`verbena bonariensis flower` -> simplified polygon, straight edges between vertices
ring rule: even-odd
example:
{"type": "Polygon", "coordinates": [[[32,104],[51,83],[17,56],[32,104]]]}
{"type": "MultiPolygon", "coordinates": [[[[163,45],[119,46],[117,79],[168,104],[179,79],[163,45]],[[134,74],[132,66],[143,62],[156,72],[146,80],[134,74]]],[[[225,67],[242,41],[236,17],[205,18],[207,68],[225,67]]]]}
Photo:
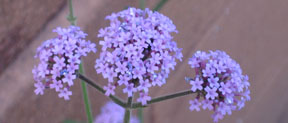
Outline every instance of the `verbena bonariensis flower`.
{"type": "Polygon", "coordinates": [[[89,41],[85,41],[85,37],[88,36],[76,26],[71,26],[67,28],[61,28],[59,27],[52,31],[58,33],[58,36],[52,39],[46,41],[38,48],[36,53],[35,58],[39,58],[40,62],[38,66],[34,66],[32,72],[34,75],[34,79],[36,82],[34,85],[36,88],[34,92],[38,95],[38,94],[42,95],[44,94],[44,90],[49,88],[54,90],[59,93],[58,95],[61,99],[62,97],[66,100],[69,100],[69,96],[73,94],[70,90],[70,87],[74,84],[73,81],[76,77],[76,72],[78,69],[81,62],[81,56],[86,56],[90,51],[96,52],[95,44],[89,41]]]}
{"type": "Polygon", "coordinates": [[[172,41],[173,37],[169,33],[177,32],[176,27],[169,18],[157,12],[153,12],[148,9],[143,10],[133,8],[129,8],[120,12],[111,14],[105,18],[110,20],[110,26],[99,30],[98,38],[103,36],[104,40],[99,42],[102,47],[102,51],[99,59],[96,60],[95,68],[98,73],[102,73],[103,77],[108,79],[108,85],[104,87],[107,97],[111,94],[114,95],[114,89],[122,85],[127,86],[123,89],[123,93],[127,93],[130,98],[134,93],[139,92],[140,97],[136,100],[144,105],[152,98],[148,96],[149,88],[156,85],[160,86],[166,83],[166,79],[171,69],[173,70],[176,64],[176,59],[181,60],[182,56],[181,49],[177,47],[176,41],[172,41]]]}
{"type": "MultiPolygon", "coordinates": [[[[101,110],[100,114],[96,117],[94,123],[122,123],[124,118],[125,113],[125,109],[111,101],[110,101],[106,103],[105,106],[102,107],[101,110]]],[[[139,123],[139,120],[135,117],[132,116],[130,120],[130,123],[139,123]]]]}
{"type": "Polygon", "coordinates": [[[192,58],[189,59],[189,63],[195,71],[196,75],[194,78],[185,78],[192,86],[191,90],[197,93],[196,99],[190,101],[191,106],[190,107],[191,112],[192,110],[200,111],[201,105],[203,109],[213,110],[215,112],[212,116],[214,122],[218,122],[218,120],[223,118],[223,116],[227,114],[231,115],[232,111],[237,109],[239,110],[244,107],[246,101],[250,100],[250,90],[247,88],[251,85],[248,81],[248,75],[242,75],[242,71],[239,64],[231,58],[223,51],[215,50],[217,51],[210,51],[209,53],[198,51],[194,54],[192,58]]]}

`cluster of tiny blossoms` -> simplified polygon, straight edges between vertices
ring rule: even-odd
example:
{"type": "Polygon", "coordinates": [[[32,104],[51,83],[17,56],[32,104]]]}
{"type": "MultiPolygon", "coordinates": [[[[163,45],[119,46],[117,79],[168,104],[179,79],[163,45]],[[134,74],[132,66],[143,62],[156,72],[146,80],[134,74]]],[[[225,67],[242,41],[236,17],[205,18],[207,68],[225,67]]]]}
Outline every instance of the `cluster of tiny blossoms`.
{"type": "MultiPolygon", "coordinates": [[[[101,112],[95,119],[94,123],[122,123],[124,118],[125,113],[125,109],[111,101],[108,102],[101,108],[101,112]]],[[[130,123],[139,123],[139,120],[135,117],[131,116],[133,117],[130,117],[130,123]]]]}
{"type": "Polygon", "coordinates": [[[69,100],[69,96],[72,95],[70,88],[73,84],[73,80],[76,79],[76,72],[79,68],[79,64],[81,63],[81,56],[86,56],[90,51],[96,52],[95,44],[89,41],[85,41],[86,34],[82,31],[81,31],[79,27],[73,26],[68,27],[70,28],[61,28],[59,27],[52,31],[59,33],[57,37],[46,41],[38,48],[36,53],[35,58],[39,58],[40,62],[37,67],[35,65],[32,71],[34,75],[34,79],[36,82],[34,85],[36,88],[34,92],[38,95],[38,94],[43,95],[44,93],[44,89],[50,88],[51,89],[56,89],[54,90],[60,94],[58,94],[59,98],[64,98],[65,100],[69,100]]]}
{"type": "Polygon", "coordinates": [[[169,34],[172,32],[177,32],[176,27],[170,19],[163,15],[157,12],[154,12],[148,9],[142,10],[133,8],[129,8],[118,13],[114,13],[106,17],[106,19],[110,20],[110,26],[99,30],[98,38],[103,36],[104,40],[99,42],[102,47],[102,51],[99,59],[96,60],[95,68],[98,73],[102,73],[103,77],[108,79],[108,85],[104,87],[107,96],[116,94],[114,93],[115,88],[123,85],[127,86],[123,89],[123,93],[127,93],[130,98],[135,92],[139,92],[139,98],[136,100],[144,105],[152,98],[148,94],[149,88],[156,85],[160,86],[166,83],[166,79],[171,69],[173,70],[176,64],[176,59],[181,60],[182,56],[181,49],[177,47],[176,41],[172,41],[173,37],[169,34]]]}
{"type": "Polygon", "coordinates": [[[248,81],[248,75],[242,75],[242,71],[239,64],[229,57],[225,52],[217,50],[218,51],[211,51],[208,53],[200,51],[197,51],[192,58],[189,59],[189,63],[194,70],[195,70],[196,76],[195,78],[186,78],[186,81],[189,81],[192,86],[191,90],[197,93],[196,99],[190,101],[191,106],[190,107],[191,112],[192,110],[200,111],[201,104],[203,109],[213,110],[215,112],[212,116],[214,122],[218,122],[218,120],[223,118],[223,116],[227,114],[231,115],[232,111],[237,109],[239,110],[244,107],[245,101],[251,100],[249,96],[250,92],[248,88],[250,85],[248,81]]]}

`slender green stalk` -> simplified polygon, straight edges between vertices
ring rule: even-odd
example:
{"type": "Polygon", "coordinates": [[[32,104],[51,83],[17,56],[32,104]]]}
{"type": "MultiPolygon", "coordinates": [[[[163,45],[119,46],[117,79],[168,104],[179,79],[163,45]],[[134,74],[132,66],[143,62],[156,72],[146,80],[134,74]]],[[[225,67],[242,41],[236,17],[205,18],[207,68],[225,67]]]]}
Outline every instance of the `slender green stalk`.
{"type": "MultiPolygon", "coordinates": [[[[83,97],[85,105],[86,114],[88,121],[88,123],[92,123],[93,122],[93,118],[91,110],[91,107],[89,102],[89,98],[87,90],[87,86],[85,82],[82,81],[81,84],[83,93],[83,97]]],[[[84,74],[83,66],[82,63],[79,65],[79,73],[84,74]]]]}
{"type": "Polygon", "coordinates": [[[142,10],[146,9],[145,8],[145,0],[139,0],[139,5],[142,10]]]}
{"type": "MultiPolygon", "coordinates": [[[[85,82],[96,89],[103,94],[105,94],[105,90],[100,86],[98,85],[94,82],[83,75],[82,74],[78,74],[78,77],[85,82]]],[[[119,98],[115,96],[111,95],[108,97],[117,104],[124,108],[126,108],[126,104],[119,98]]]]}
{"type": "Polygon", "coordinates": [[[138,108],[137,111],[137,113],[140,123],[144,123],[143,114],[143,108],[138,108]]]}
{"type": "Polygon", "coordinates": [[[155,11],[159,11],[168,0],[160,0],[156,5],[154,9],[152,10],[155,11]]]}
{"type": "Polygon", "coordinates": [[[133,96],[131,96],[132,97],[129,97],[127,102],[127,106],[129,109],[132,105],[133,96]]]}
{"type": "Polygon", "coordinates": [[[131,114],[130,109],[126,108],[128,109],[125,109],[124,122],[125,123],[130,123],[130,116],[131,114]]]}
{"type": "MultiPolygon", "coordinates": [[[[85,107],[86,114],[88,121],[88,123],[92,123],[93,122],[93,118],[91,110],[90,102],[89,101],[89,97],[88,95],[86,83],[82,81],[81,84],[82,88],[83,96],[85,107]]],[[[75,25],[76,18],[73,13],[73,9],[72,0],[70,0],[68,1],[69,5],[69,15],[67,16],[67,20],[72,24],[70,25],[75,25]]],[[[84,74],[83,66],[82,63],[79,66],[79,73],[84,74]]]]}
{"type": "Polygon", "coordinates": [[[73,9],[72,0],[70,0],[68,1],[69,5],[69,15],[67,16],[67,20],[72,24],[70,25],[75,25],[76,18],[73,13],[73,9]]]}
{"type": "Polygon", "coordinates": [[[132,105],[133,95],[132,96],[128,98],[127,105],[126,109],[125,110],[124,123],[130,123],[130,119],[131,111],[130,110],[132,109],[130,109],[132,105]]]}
{"type": "MultiPolygon", "coordinates": [[[[191,91],[192,90],[187,90],[185,91],[184,91],[172,94],[159,97],[154,98],[147,102],[147,105],[150,104],[156,103],[159,102],[170,99],[179,97],[187,95],[194,93],[196,93],[191,91]]],[[[133,103],[132,106],[132,108],[139,108],[148,107],[146,106],[144,106],[140,103],[133,103]]]]}

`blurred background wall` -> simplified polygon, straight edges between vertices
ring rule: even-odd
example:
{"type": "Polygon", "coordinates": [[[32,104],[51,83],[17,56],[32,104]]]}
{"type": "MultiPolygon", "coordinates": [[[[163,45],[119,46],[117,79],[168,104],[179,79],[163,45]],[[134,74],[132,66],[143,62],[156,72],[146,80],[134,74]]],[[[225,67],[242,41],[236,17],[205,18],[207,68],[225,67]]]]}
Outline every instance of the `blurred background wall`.
{"type": "MultiPolygon", "coordinates": [[[[251,99],[241,111],[234,111],[231,116],[226,116],[219,122],[232,123],[288,123],[288,98],[287,93],[288,81],[288,59],[287,55],[288,51],[288,16],[287,12],[288,0],[243,0],[169,0],[160,11],[160,12],[169,17],[174,23],[180,33],[174,35],[179,47],[183,48],[183,52],[184,58],[182,63],[178,62],[175,70],[171,72],[167,84],[160,88],[156,87],[149,93],[154,97],[191,88],[184,80],[184,76],[191,76],[189,67],[187,63],[189,58],[198,50],[214,50],[219,49],[225,51],[240,64],[244,73],[249,75],[251,86],[251,99]]],[[[69,119],[80,121],[86,120],[80,85],[78,79],[72,88],[73,94],[70,101],[66,101],[58,98],[56,93],[51,91],[45,91],[44,96],[37,96],[33,93],[34,89],[33,85],[34,81],[31,73],[33,65],[38,63],[33,57],[38,46],[44,41],[54,36],[53,29],[59,26],[66,27],[70,24],[66,19],[68,12],[68,7],[66,1],[52,0],[48,1],[40,0],[0,0],[0,105],[0,123],[47,123],[57,123],[69,119]]],[[[88,35],[88,39],[98,44],[96,49],[99,49],[97,34],[99,29],[108,25],[108,21],[104,20],[105,16],[113,12],[117,12],[128,6],[138,7],[138,0],[74,0],[74,10],[77,17],[77,25],[81,27],[88,35]]],[[[180,98],[159,103],[154,104],[148,108],[144,109],[145,123],[188,123],[192,122],[201,123],[212,122],[210,116],[212,112],[205,111],[197,112],[189,112],[189,99],[195,98],[192,95],[180,98]]],[[[84,58],[85,66],[85,71],[88,76],[102,85],[108,82],[100,75],[96,74],[94,67],[95,59],[98,58],[99,52],[84,58]]],[[[93,114],[95,117],[100,111],[100,107],[104,105],[109,99],[88,86],[93,114]]],[[[159,0],[146,0],[147,7],[153,8],[159,0]]],[[[124,98],[126,96],[120,94],[119,96],[124,98]]]]}
{"type": "Polygon", "coordinates": [[[53,19],[58,12],[65,6],[66,1],[52,0],[48,1],[42,0],[25,0],[21,1],[13,0],[0,0],[0,27],[1,25],[0,32],[0,53],[1,57],[0,62],[0,73],[2,73],[9,64],[15,60],[15,59],[22,50],[27,47],[30,43],[41,31],[51,19],[53,19]]]}

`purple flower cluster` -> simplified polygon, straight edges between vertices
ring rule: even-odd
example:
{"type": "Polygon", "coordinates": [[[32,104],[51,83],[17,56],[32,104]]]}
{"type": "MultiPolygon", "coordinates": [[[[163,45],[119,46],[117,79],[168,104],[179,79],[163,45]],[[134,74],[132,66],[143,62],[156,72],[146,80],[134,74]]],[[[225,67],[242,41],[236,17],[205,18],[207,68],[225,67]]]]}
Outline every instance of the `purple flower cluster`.
{"type": "Polygon", "coordinates": [[[200,51],[197,51],[192,58],[189,59],[189,63],[191,67],[195,69],[196,77],[194,78],[186,78],[192,86],[191,90],[197,93],[196,99],[190,101],[191,106],[190,107],[191,112],[192,110],[200,111],[201,104],[203,109],[213,110],[214,114],[212,115],[214,122],[218,122],[218,120],[223,118],[223,116],[227,114],[231,115],[232,111],[237,109],[239,110],[244,107],[246,101],[250,100],[250,90],[247,88],[251,85],[248,81],[248,75],[242,75],[242,71],[239,64],[232,59],[223,51],[216,50],[218,51],[211,51],[208,53],[200,51]],[[202,96],[202,101],[200,100],[202,96]]]}
{"type": "MultiPolygon", "coordinates": [[[[122,123],[124,118],[125,113],[125,109],[111,101],[109,102],[108,102],[101,108],[101,112],[95,119],[94,123],[122,123]]],[[[139,123],[139,121],[136,117],[132,117],[131,116],[130,123],[139,123]]]]}
{"type": "Polygon", "coordinates": [[[76,77],[76,72],[79,68],[79,64],[81,63],[81,56],[86,56],[90,51],[96,52],[95,44],[89,41],[85,41],[86,34],[82,31],[81,31],[79,27],[73,26],[68,27],[70,28],[61,28],[59,27],[52,31],[59,33],[57,37],[46,41],[38,48],[36,53],[35,58],[39,58],[40,62],[38,66],[34,66],[32,72],[34,75],[34,79],[36,82],[34,85],[36,88],[34,92],[38,95],[38,94],[43,95],[44,93],[44,89],[50,88],[51,89],[55,89],[55,91],[59,93],[58,95],[61,99],[62,97],[66,100],[69,100],[69,96],[73,93],[68,89],[74,84],[73,81],[76,77]]]}
{"type": "Polygon", "coordinates": [[[120,12],[111,14],[105,18],[110,20],[110,26],[99,30],[98,38],[103,36],[104,40],[99,42],[102,47],[102,51],[99,59],[96,60],[95,68],[98,73],[102,73],[103,77],[108,79],[108,85],[104,87],[107,96],[116,94],[114,93],[115,88],[122,85],[127,86],[123,89],[123,93],[127,93],[129,97],[133,95],[133,93],[139,92],[140,97],[136,100],[144,105],[152,98],[148,96],[149,88],[156,85],[160,86],[166,83],[166,79],[171,69],[173,70],[176,64],[176,59],[181,60],[182,56],[181,49],[177,47],[176,41],[172,41],[173,37],[169,34],[172,32],[177,32],[176,27],[169,18],[157,12],[154,12],[148,9],[142,10],[133,8],[129,8],[120,12]]]}

